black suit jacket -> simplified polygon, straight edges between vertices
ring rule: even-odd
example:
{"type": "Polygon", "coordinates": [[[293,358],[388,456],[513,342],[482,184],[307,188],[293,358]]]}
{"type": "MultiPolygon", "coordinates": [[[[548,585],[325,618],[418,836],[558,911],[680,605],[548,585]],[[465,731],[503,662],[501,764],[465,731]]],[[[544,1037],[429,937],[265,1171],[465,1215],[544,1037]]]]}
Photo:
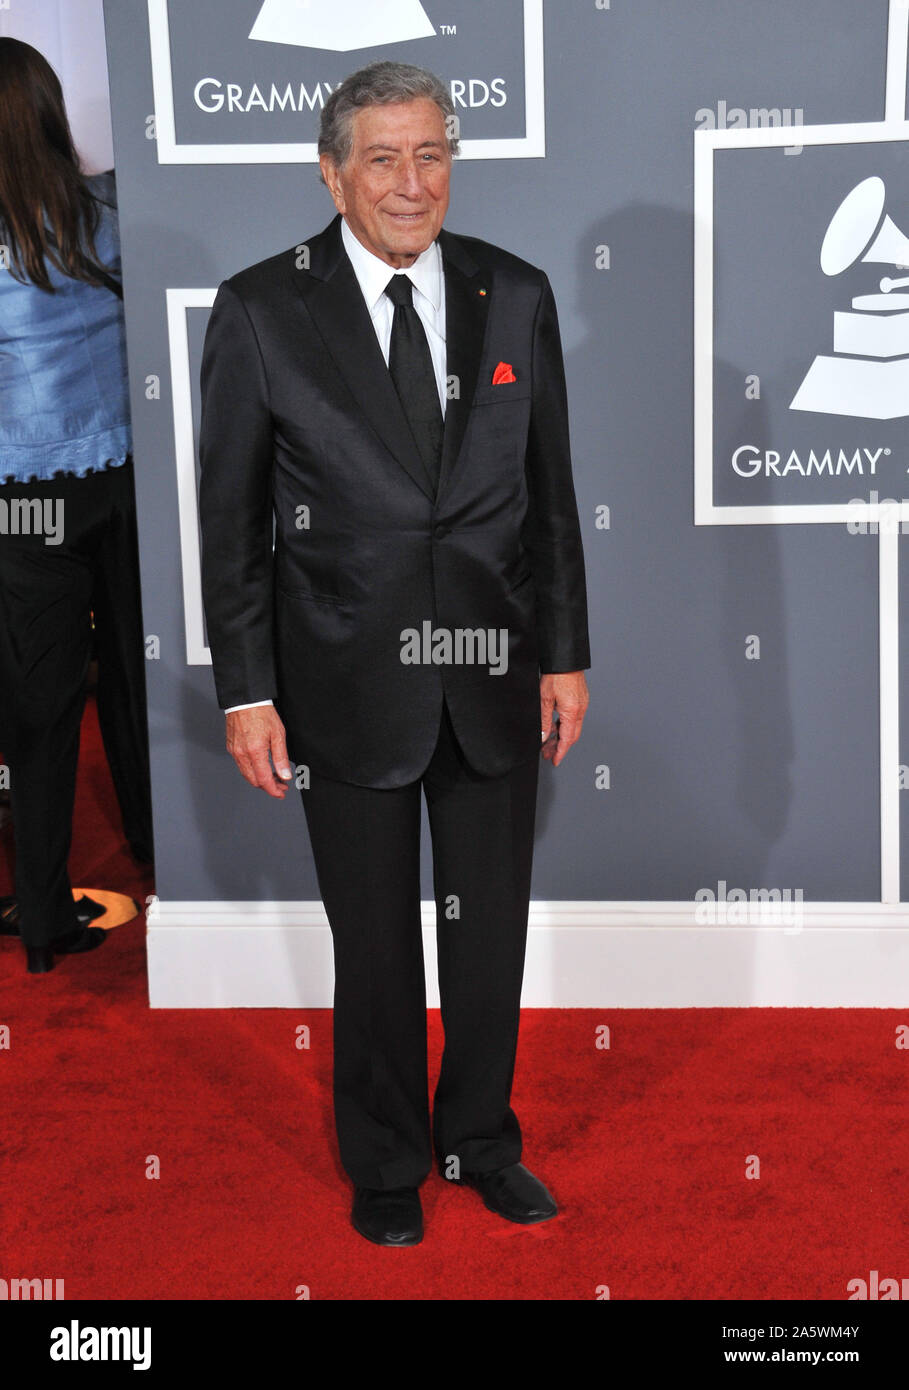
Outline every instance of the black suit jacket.
{"type": "Polygon", "coordinates": [[[200,499],[203,597],[217,694],[222,708],[272,697],[287,729],[289,755],[317,774],[376,788],[400,786],[421,776],[436,745],[444,690],[456,733],[473,767],[497,776],[540,749],[539,675],[589,667],[585,576],[570,461],[566,390],[555,302],[545,273],[498,247],[442,230],[448,382],[440,485],[435,498],[390,376],[341,235],[339,216],[307,243],[246,268],[220,284],[207,329],[201,370],[200,499]],[[407,664],[401,660],[404,630],[507,632],[507,671],[492,675],[489,664],[407,664]],[[493,375],[498,363],[509,363],[516,380],[494,386],[493,375]]]}

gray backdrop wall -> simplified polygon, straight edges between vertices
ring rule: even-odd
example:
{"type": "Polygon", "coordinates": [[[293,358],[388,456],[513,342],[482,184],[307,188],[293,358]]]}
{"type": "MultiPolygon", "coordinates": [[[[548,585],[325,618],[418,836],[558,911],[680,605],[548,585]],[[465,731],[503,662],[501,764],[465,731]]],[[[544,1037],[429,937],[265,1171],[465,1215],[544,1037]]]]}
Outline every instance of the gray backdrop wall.
{"type": "Polygon", "coordinates": [[[0,36],[17,38],[37,48],[54,68],[61,82],[72,134],[87,172],[108,170],[112,163],[112,141],[110,111],[107,89],[107,60],[102,0],[36,0],[24,5],[8,0],[0,6],[0,36]]]}
{"type": "MultiPolygon", "coordinates": [[[[317,232],[334,212],[311,157],[321,92],[374,55],[425,63],[456,84],[466,152],[454,172],[448,227],[506,246],[549,272],[559,305],[567,367],[576,483],[587,560],[592,636],[591,705],[583,739],[557,771],[543,765],[533,896],[549,900],[685,900],[716,884],[801,889],[807,901],[876,902],[882,894],[879,536],[851,534],[841,512],[848,500],[905,491],[909,394],[899,370],[886,379],[893,418],[790,408],[814,356],[834,352],[834,314],[899,270],[858,260],[834,277],[822,273],[819,251],[833,212],[857,183],[876,175],[886,185],[886,213],[909,231],[909,144],[832,136],[796,151],[762,141],[787,124],[844,128],[885,119],[888,0],[510,0],[296,6],[273,0],[106,0],[105,13],[122,236],[148,663],[158,893],[162,899],[284,901],[319,897],[299,797],[275,804],[245,785],[222,747],[224,729],[198,623],[193,438],[206,307],[223,277],[317,232]],[[730,462],[739,445],[789,456],[879,450],[876,474],[737,473],[730,462]],[[712,438],[700,439],[699,469],[712,509],[705,524],[695,525],[695,231],[713,247],[712,292],[700,285],[700,389],[707,394],[712,438]],[[716,131],[704,142],[714,200],[696,208],[695,131],[716,131]],[[754,525],[721,509],[807,507],[805,522],[781,515],[754,525]],[[359,47],[382,8],[397,42],[359,47]],[[816,509],[827,505],[836,517],[819,525],[816,509]]],[[[889,817],[889,872],[907,897],[906,829],[889,817]]],[[[895,68],[904,116],[905,52],[895,68]]],[[[864,238],[864,203],[850,236],[864,238]]],[[[891,734],[902,706],[883,712],[891,734]]]]}

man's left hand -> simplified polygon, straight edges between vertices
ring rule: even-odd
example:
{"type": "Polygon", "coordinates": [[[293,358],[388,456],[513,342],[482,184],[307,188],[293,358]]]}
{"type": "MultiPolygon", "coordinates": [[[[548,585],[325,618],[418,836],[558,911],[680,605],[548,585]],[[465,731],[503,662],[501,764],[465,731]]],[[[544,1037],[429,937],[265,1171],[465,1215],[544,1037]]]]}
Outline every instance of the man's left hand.
{"type": "Polygon", "coordinates": [[[589,703],[589,695],[583,671],[545,674],[540,678],[542,749],[543,756],[557,766],[580,736],[584,717],[589,703]],[[553,737],[553,710],[559,713],[558,738],[553,737]]]}

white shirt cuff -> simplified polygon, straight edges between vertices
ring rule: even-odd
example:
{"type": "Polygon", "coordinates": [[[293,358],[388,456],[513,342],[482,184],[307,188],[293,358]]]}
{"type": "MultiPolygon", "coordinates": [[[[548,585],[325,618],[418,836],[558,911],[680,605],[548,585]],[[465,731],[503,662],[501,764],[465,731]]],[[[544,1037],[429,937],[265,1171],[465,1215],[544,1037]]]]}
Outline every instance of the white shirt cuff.
{"type": "Polygon", "coordinates": [[[262,701],[254,702],[247,704],[242,704],[230,707],[224,710],[225,714],[239,710],[263,706],[273,705],[273,699],[268,699],[262,701]]]}

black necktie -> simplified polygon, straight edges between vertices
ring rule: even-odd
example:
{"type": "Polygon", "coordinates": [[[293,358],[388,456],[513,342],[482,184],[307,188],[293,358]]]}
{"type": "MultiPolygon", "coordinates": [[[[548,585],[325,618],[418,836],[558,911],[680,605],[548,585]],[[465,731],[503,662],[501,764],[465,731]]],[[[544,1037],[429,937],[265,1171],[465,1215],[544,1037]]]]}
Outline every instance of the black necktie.
{"type": "Polygon", "coordinates": [[[443,430],[443,419],[434,369],[425,331],[412,302],[412,283],[408,276],[399,274],[392,277],[385,290],[395,307],[390,343],[389,362],[390,373],[422,459],[434,489],[438,486],[440,470],[443,430]]]}

